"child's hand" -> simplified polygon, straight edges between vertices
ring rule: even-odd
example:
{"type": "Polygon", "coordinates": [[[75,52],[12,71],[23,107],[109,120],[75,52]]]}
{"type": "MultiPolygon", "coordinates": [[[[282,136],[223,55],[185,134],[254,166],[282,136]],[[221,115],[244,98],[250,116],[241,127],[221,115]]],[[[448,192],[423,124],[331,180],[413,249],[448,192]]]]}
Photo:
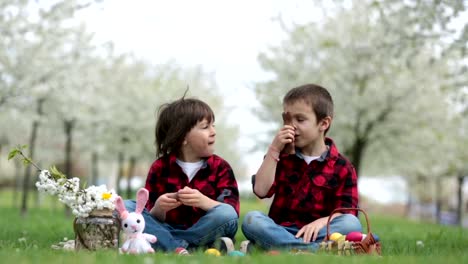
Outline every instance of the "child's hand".
{"type": "Polygon", "coordinates": [[[329,217],[324,217],[316,220],[302,227],[297,233],[295,237],[297,238],[302,237],[303,237],[303,241],[306,243],[313,241],[315,241],[319,232],[322,228],[326,226],[328,218],[329,217]]]}
{"type": "MultiPolygon", "coordinates": [[[[286,125],[293,126],[295,129],[293,122],[293,117],[290,112],[283,112],[282,115],[283,120],[283,124],[286,125]]],[[[289,143],[286,144],[283,150],[286,154],[295,154],[295,150],[294,139],[293,142],[289,143]]]]}
{"type": "Polygon", "coordinates": [[[156,206],[158,206],[162,211],[166,212],[178,207],[182,204],[177,198],[177,192],[173,193],[166,193],[162,195],[156,200],[155,205],[156,206]]]}
{"type": "Polygon", "coordinates": [[[295,129],[293,126],[289,125],[284,125],[279,131],[273,140],[272,144],[270,145],[279,151],[282,151],[286,144],[293,143],[294,141],[295,133],[295,129]]]}
{"type": "Polygon", "coordinates": [[[207,203],[212,199],[210,199],[199,191],[200,190],[189,188],[187,186],[177,192],[179,200],[181,203],[187,206],[191,206],[204,209],[207,207],[207,203]]]}
{"type": "Polygon", "coordinates": [[[193,189],[186,186],[182,189],[177,192],[179,200],[182,204],[189,206],[200,207],[200,204],[203,203],[203,199],[207,197],[201,193],[196,189],[193,189]]]}

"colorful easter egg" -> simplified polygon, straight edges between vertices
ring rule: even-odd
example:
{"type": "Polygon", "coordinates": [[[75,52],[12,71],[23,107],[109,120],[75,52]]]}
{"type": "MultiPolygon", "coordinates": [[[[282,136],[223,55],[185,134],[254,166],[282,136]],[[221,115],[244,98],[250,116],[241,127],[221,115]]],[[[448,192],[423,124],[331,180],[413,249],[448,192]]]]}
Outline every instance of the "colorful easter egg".
{"type": "Polygon", "coordinates": [[[329,240],[336,241],[341,237],[344,236],[340,233],[337,232],[333,233],[332,233],[329,238],[331,239],[329,240]]]}
{"type": "Polygon", "coordinates": [[[358,242],[362,240],[363,233],[362,235],[362,233],[357,231],[355,231],[348,233],[346,236],[346,240],[354,242],[358,242]]]}
{"type": "Polygon", "coordinates": [[[245,256],[245,255],[244,253],[240,251],[234,250],[235,251],[231,251],[227,254],[230,256],[245,256]]]}
{"type": "Polygon", "coordinates": [[[267,252],[267,255],[280,255],[280,251],[276,250],[271,250],[267,252]]]}
{"type": "Polygon", "coordinates": [[[372,233],[372,235],[374,238],[376,242],[380,241],[379,235],[378,237],[376,234],[372,233]]]}
{"type": "Polygon", "coordinates": [[[221,256],[221,255],[220,251],[214,248],[210,248],[206,250],[205,249],[205,254],[210,255],[217,256],[221,256]]]}

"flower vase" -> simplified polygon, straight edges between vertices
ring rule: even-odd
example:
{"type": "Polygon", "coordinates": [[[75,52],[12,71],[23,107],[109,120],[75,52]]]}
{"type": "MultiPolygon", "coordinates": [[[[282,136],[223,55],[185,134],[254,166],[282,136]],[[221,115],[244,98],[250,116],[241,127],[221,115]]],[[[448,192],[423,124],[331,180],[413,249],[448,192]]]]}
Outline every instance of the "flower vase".
{"type": "Polygon", "coordinates": [[[105,209],[103,210],[93,210],[88,217],[77,217],[74,221],[75,243],[75,250],[80,250],[85,249],[93,251],[104,249],[113,249],[118,250],[118,246],[120,227],[120,222],[117,216],[111,211],[113,210],[105,209]]]}

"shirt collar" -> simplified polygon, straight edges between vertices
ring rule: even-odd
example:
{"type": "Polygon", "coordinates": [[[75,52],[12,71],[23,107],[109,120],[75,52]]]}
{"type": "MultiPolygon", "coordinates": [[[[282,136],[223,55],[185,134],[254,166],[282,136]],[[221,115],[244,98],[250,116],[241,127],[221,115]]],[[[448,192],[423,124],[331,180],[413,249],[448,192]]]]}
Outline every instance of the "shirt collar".
{"type": "MultiPolygon", "coordinates": [[[[325,139],[325,143],[327,147],[327,150],[324,151],[317,160],[317,161],[321,162],[325,161],[328,157],[332,158],[336,158],[338,155],[338,151],[332,139],[327,137],[325,139]]],[[[304,159],[302,154],[299,149],[296,148],[296,156],[302,159],[304,159]]]]}
{"type": "MultiPolygon", "coordinates": [[[[203,169],[209,166],[212,166],[214,159],[214,155],[212,155],[209,157],[204,159],[203,166],[202,164],[201,169],[203,169]]],[[[169,164],[170,166],[174,166],[174,165],[178,163],[176,163],[177,159],[177,157],[175,153],[171,152],[169,155],[169,164]]]]}

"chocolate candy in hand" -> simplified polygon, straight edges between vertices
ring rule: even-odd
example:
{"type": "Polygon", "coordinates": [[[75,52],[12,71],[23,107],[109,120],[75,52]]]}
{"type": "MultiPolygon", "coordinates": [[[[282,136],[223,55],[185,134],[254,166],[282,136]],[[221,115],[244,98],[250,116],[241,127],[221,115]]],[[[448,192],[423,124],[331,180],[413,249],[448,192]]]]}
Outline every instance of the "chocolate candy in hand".
{"type": "MultiPolygon", "coordinates": [[[[292,121],[292,117],[291,113],[287,112],[283,112],[282,115],[284,125],[288,125],[293,126],[292,121]]],[[[294,142],[286,144],[283,150],[284,153],[289,154],[295,154],[295,149],[294,142]]]]}
{"type": "Polygon", "coordinates": [[[176,192],[171,194],[170,193],[169,197],[174,199],[179,200],[179,197],[178,192],[176,192]]]}

